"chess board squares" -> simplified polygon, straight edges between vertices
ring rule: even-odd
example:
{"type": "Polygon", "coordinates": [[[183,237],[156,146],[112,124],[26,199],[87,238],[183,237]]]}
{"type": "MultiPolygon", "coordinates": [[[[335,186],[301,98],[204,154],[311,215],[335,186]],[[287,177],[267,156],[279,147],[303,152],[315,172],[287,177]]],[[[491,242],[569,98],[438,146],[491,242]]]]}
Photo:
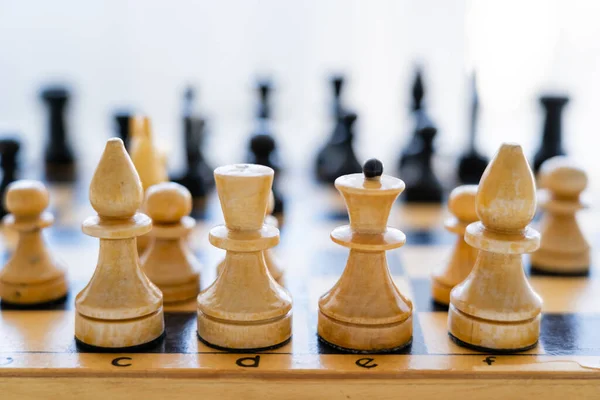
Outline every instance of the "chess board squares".
{"type": "Polygon", "coordinates": [[[74,318],[73,311],[55,310],[47,311],[27,310],[1,310],[0,315],[0,353],[23,352],[73,352],[75,343],[73,338],[74,326],[74,318]]]}
{"type": "Polygon", "coordinates": [[[534,289],[541,297],[543,301],[542,313],[559,313],[563,314],[570,313],[585,314],[600,313],[600,301],[598,301],[598,295],[600,292],[600,280],[587,277],[566,277],[542,276],[532,275],[529,279],[531,285],[534,289]]]}

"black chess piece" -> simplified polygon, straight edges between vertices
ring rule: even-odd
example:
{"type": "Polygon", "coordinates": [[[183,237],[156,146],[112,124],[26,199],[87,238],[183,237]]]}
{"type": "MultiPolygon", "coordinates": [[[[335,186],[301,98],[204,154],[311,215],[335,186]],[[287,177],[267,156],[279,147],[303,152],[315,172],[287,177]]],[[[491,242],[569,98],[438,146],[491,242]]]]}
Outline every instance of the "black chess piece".
{"type": "Polygon", "coordinates": [[[417,152],[420,146],[420,142],[417,131],[418,129],[417,125],[421,115],[426,113],[423,102],[425,91],[423,83],[422,69],[419,66],[415,72],[415,76],[412,87],[412,97],[411,111],[416,121],[414,130],[410,140],[406,146],[401,152],[398,162],[398,169],[402,177],[402,171],[404,167],[417,152]]]}
{"type": "Polygon", "coordinates": [[[115,125],[115,132],[118,137],[122,139],[126,148],[129,149],[130,142],[131,126],[131,121],[134,116],[132,112],[125,110],[119,110],[114,113],[113,117],[115,125]]]}
{"type": "Polygon", "coordinates": [[[331,160],[330,153],[337,153],[335,143],[339,143],[344,140],[346,128],[345,128],[343,120],[345,113],[341,98],[344,82],[344,77],[341,75],[333,75],[330,80],[332,85],[332,92],[333,96],[332,107],[332,111],[335,123],[333,131],[327,141],[319,151],[315,160],[315,172],[317,180],[324,182],[329,182],[325,177],[326,173],[324,172],[327,168],[327,163],[331,160]]]}
{"type": "Polygon", "coordinates": [[[535,155],[533,165],[535,174],[537,173],[542,163],[548,159],[560,155],[566,155],[562,145],[562,113],[566,104],[568,103],[569,98],[565,96],[541,96],[540,102],[544,108],[546,113],[541,144],[539,149],[535,155]]]}
{"type": "Polygon", "coordinates": [[[349,174],[362,172],[362,167],[358,161],[353,148],[354,132],[354,126],[357,116],[355,113],[346,113],[343,117],[339,119],[331,142],[328,147],[320,152],[317,164],[317,176],[320,181],[327,183],[333,183],[340,176],[349,174]]]}
{"type": "Polygon", "coordinates": [[[248,151],[246,157],[246,162],[261,164],[261,162],[258,162],[255,154],[252,148],[252,144],[256,136],[270,136],[272,141],[273,141],[274,147],[269,154],[269,162],[268,166],[277,171],[282,169],[275,139],[271,129],[271,119],[272,115],[270,103],[270,94],[273,90],[273,86],[271,80],[260,80],[257,85],[259,100],[256,116],[256,122],[257,126],[254,132],[251,136],[248,146],[248,151]]]}
{"type": "Polygon", "coordinates": [[[4,206],[4,198],[8,185],[17,179],[18,159],[18,153],[21,147],[19,139],[14,138],[5,138],[0,140],[0,166],[2,170],[2,179],[0,183],[0,205],[1,203],[0,212],[0,217],[4,217],[7,213],[7,212],[4,206]]]}
{"type": "Polygon", "coordinates": [[[46,179],[52,182],[68,182],[75,180],[75,158],[68,137],[67,131],[68,131],[65,119],[65,112],[69,101],[70,95],[69,91],[66,87],[58,86],[44,88],[41,92],[40,96],[47,106],[49,118],[48,127],[48,140],[45,151],[46,179]]]}
{"type": "Polygon", "coordinates": [[[476,148],[476,139],[477,121],[479,105],[479,100],[477,91],[475,75],[473,75],[471,88],[472,92],[471,97],[471,114],[468,150],[459,157],[458,174],[459,179],[462,184],[478,184],[483,173],[486,168],[489,161],[486,157],[479,153],[476,148]]]}
{"type": "Polygon", "coordinates": [[[188,189],[194,201],[194,216],[200,216],[204,209],[205,201],[206,197],[214,186],[213,168],[208,165],[203,154],[202,150],[205,134],[206,123],[204,119],[193,115],[193,104],[195,97],[195,92],[192,87],[188,87],[184,93],[183,116],[183,126],[186,162],[185,172],[172,180],[183,185],[188,189]]]}
{"type": "Polygon", "coordinates": [[[272,136],[267,134],[257,134],[252,137],[250,145],[250,149],[252,154],[252,159],[251,163],[267,166],[273,169],[275,172],[272,188],[274,199],[275,200],[273,214],[277,215],[283,213],[284,209],[284,201],[279,189],[279,175],[280,171],[274,158],[276,148],[276,144],[272,136]]]}
{"type": "Polygon", "coordinates": [[[404,173],[402,177],[406,184],[406,189],[403,197],[406,202],[417,203],[441,203],[443,200],[443,189],[439,181],[434,172],[432,165],[432,160],[434,153],[433,141],[437,133],[437,129],[427,117],[425,114],[420,114],[416,132],[417,136],[415,152],[407,162],[403,169],[404,173]]]}

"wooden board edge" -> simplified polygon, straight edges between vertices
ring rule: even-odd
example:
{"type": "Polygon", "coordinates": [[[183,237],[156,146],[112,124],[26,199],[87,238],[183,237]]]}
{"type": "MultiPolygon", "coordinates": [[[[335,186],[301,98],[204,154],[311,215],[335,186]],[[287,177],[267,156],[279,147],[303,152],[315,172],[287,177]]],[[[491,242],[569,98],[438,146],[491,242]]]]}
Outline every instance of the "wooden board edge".
{"type": "Polygon", "coordinates": [[[63,400],[77,399],[104,400],[130,400],[135,392],[135,397],[150,400],[165,399],[174,400],[195,398],[224,400],[233,399],[269,399],[284,398],[290,400],[313,398],[342,399],[378,399],[417,398],[424,400],[485,398],[490,400],[527,399],[543,396],[544,400],[572,398],[596,398],[600,392],[600,379],[390,379],[382,380],[360,379],[336,379],[328,381],[309,379],[288,379],[276,380],[215,378],[202,380],[185,378],[181,379],[153,378],[94,378],[72,377],[22,378],[0,378],[0,392],[3,398],[18,400],[59,398],[63,400]]]}

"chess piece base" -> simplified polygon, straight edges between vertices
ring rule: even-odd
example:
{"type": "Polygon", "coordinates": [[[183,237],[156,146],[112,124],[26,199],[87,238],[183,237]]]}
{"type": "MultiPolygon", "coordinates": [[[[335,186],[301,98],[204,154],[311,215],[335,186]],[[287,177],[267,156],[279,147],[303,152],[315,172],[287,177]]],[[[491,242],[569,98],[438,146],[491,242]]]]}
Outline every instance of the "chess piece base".
{"type": "Polygon", "coordinates": [[[63,274],[57,278],[48,281],[35,284],[17,284],[4,282],[0,281],[0,298],[8,303],[18,305],[26,305],[41,304],[51,302],[66,296],[68,290],[68,286],[63,274]]]}
{"type": "Polygon", "coordinates": [[[438,303],[444,305],[449,305],[450,301],[450,293],[454,286],[449,286],[438,281],[433,276],[432,280],[432,284],[431,288],[433,300],[438,303]]]}
{"type": "Polygon", "coordinates": [[[575,275],[581,275],[586,273],[589,271],[590,261],[590,256],[589,251],[585,251],[576,253],[553,252],[541,248],[531,255],[531,263],[533,268],[539,272],[546,272],[554,274],[575,275]]]}
{"type": "Polygon", "coordinates": [[[269,348],[280,345],[289,340],[292,334],[292,315],[291,311],[280,317],[262,321],[228,321],[211,317],[199,310],[198,311],[198,336],[209,345],[220,348],[243,350],[269,348]]]}
{"type": "Polygon", "coordinates": [[[396,323],[377,325],[367,325],[351,324],[335,320],[320,312],[318,313],[318,335],[324,341],[338,348],[356,352],[378,352],[393,351],[406,346],[411,343],[413,329],[411,316],[404,320],[396,323]]]}
{"type": "Polygon", "coordinates": [[[157,285],[161,291],[163,295],[163,303],[170,303],[179,302],[192,299],[196,297],[200,291],[199,278],[197,274],[194,279],[188,282],[182,284],[172,285],[157,285]]]}
{"type": "Polygon", "coordinates": [[[371,351],[357,350],[341,347],[329,342],[320,336],[318,336],[319,341],[320,341],[328,346],[343,352],[358,354],[372,354],[393,353],[401,351],[408,348],[412,345],[412,336],[408,343],[405,344],[396,348],[381,350],[371,351]]]}
{"type": "Polygon", "coordinates": [[[89,318],[79,313],[76,314],[75,321],[75,338],[86,345],[97,347],[115,349],[143,345],[160,337],[164,332],[164,321],[163,310],[162,307],[154,313],[142,317],[124,320],[104,320],[89,318]]]}
{"type": "Polygon", "coordinates": [[[451,336],[468,347],[476,349],[485,349],[485,351],[500,352],[512,352],[523,351],[535,347],[539,339],[541,315],[539,314],[532,319],[520,322],[500,322],[487,320],[473,317],[461,312],[451,304],[449,308],[448,317],[448,329],[451,336]]]}
{"type": "Polygon", "coordinates": [[[164,331],[160,336],[153,340],[149,342],[138,345],[128,347],[120,348],[107,348],[90,345],[85,343],[81,341],[75,337],[76,347],[77,345],[78,350],[85,352],[102,353],[121,353],[126,352],[128,353],[145,352],[161,343],[166,335],[164,331]]]}

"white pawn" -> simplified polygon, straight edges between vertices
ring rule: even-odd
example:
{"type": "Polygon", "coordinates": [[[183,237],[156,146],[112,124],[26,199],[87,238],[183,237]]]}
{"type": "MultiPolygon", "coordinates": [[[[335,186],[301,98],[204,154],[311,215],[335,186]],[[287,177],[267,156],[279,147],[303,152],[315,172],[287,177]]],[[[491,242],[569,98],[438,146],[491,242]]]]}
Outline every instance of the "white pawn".
{"type": "Polygon", "coordinates": [[[542,164],[539,174],[540,183],[542,187],[540,206],[544,211],[541,223],[541,232],[542,236],[540,248],[531,255],[531,263],[533,268],[538,271],[567,275],[576,275],[588,273],[590,264],[590,247],[582,232],[576,219],[576,212],[587,207],[580,199],[580,195],[587,186],[587,177],[585,171],[578,167],[574,161],[564,156],[557,156],[546,161],[542,164]]]}
{"type": "Polygon", "coordinates": [[[188,247],[186,239],[195,225],[195,220],[188,216],[192,208],[192,200],[189,191],[181,185],[171,182],[165,182],[150,187],[146,192],[144,208],[153,221],[153,227],[148,236],[152,238],[148,247],[141,259],[142,267],[149,279],[162,291],[165,303],[178,302],[196,297],[199,291],[199,277],[200,263],[188,247]]]}
{"type": "Polygon", "coordinates": [[[209,235],[210,243],[219,248],[227,250],[223,268],[214,283],[198,295],[198,335],[201,340],[215,347],[246,350],[268,348],[284,344],[291,337],[292,315],[292,302],[290,294],[276,282],[268,271],[263,253],[267,249],[271,248],[279,242],[279,232],[277,228],[264,223],[274,172],[271,168],[250,164],[237,164],[217,168],[214,173],[217,190],[226,224],[212,228],[209,235]]]}
{"type": "Polygon", "coordinates": [[[67,286],[64,266],[55,259],[49,252],[42,235],[42,229],[50,226],[53,222],[53,216],[45,210],[49,203],[49,194],[42,182],[29,180],[19,180],[8,185],[5,202],[7,209],[11,214],[5,216],[3,221],[6,226],[18,232],[18,240],[16,248],[8,262],[0,271],[0,298],[2,302],[25,306],[50,302],[64,298],[67,293],[67,286]]]}
{"type": "Polygon", "coordinates": [[[477,193],[477,185],[463,185],[454,189],[449,196],[448,207],[453,216],[446,221],[445,225],[447,230],[458,235],[452,254],[449,261],[439,269],[433,273],[432,280],[432,296],[435,301],[441,304],[448,305],[450,300],[450,291],[467,277],[471,271],[475,262],[478,253],[477,249],[472,247],[465,242],[464,237],[465,232],[468,225],[479,220],[476,213],[475,200],[477,193]]]}

